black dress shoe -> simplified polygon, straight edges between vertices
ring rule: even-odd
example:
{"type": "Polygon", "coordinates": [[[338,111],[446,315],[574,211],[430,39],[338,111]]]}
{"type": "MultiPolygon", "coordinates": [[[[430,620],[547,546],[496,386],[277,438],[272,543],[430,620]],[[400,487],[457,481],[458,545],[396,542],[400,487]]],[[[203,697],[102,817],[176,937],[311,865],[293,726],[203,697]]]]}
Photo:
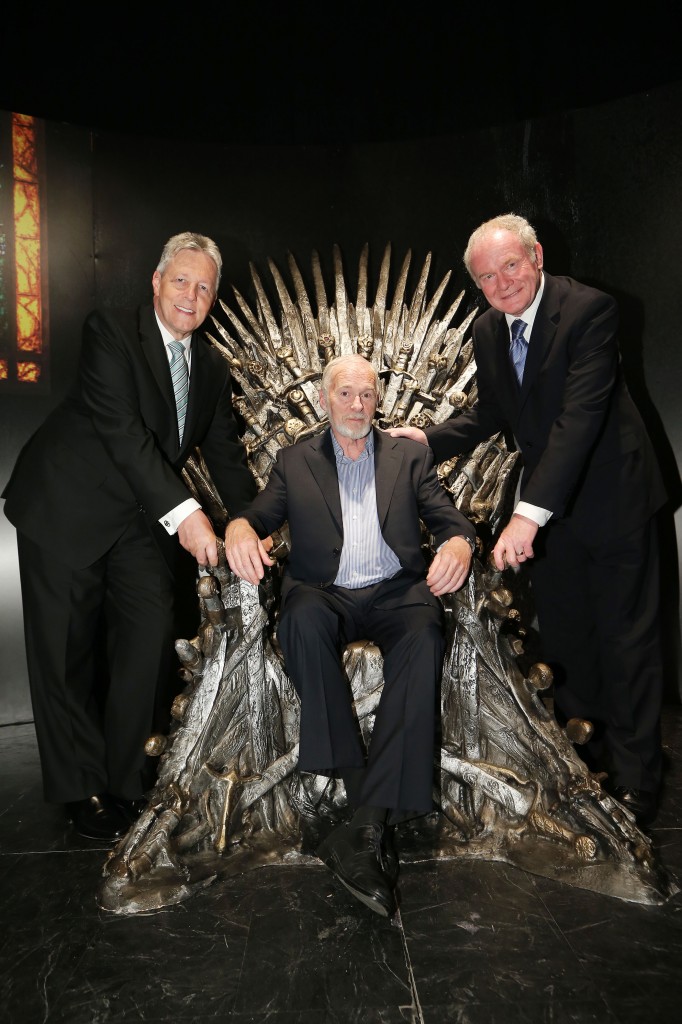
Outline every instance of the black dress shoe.
{"type": "Polygon", "coordinates": [[[67,818],[73,825],[76,832],[83,837],[103,842],[117,842],[128,830],[131,824],[123,811],[107,793],[101,793],[79,801],[70,802],[65,805],[67,818]]]}
{"type": "Polygon", "coordinates": [[[638,825],[643,827],[652,823],[656,816],[658,808],[658,797],[657,793],[625,786],[617,786],[613,788],[613,797],[633,814],[638,825]]]}
{"type": "Polygon", "coordinates": [[[391,917],[396,907],[393,887],[382,867],[382,839],[385,826],[377,822],[355,824],[351,821],[335,828],[319,846],[317,854],[344,886],[359,900],[372,910],[384,917],[391,917]]]}

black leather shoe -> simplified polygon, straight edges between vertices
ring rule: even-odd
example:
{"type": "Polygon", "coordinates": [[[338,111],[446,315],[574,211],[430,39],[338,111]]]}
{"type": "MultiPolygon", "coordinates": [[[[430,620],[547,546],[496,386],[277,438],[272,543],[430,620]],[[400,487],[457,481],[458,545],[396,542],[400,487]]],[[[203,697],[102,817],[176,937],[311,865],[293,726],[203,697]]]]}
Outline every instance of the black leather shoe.
{"type": "Polygon", "coordinates": [[[107,793],[93,795],[85,799],[67,803],[65,807],[68,820],[72,823],[76,832],[83,837],[103,842],[117,842],[128,830],[131,824],[123,811],[107,793]]]}
{"type": "Polygon", "coordinates": [[[382,867],[382,852],[381,848],[384,826],[376,822],[358,824],[345,823],[333,830],[319,846],[317,854],[344,886],[359,900],[372,910],[384,917],[391,917],[396,907],[393,888],[382,867]]]}
{"type": "Polygon", "coordinates": [[[656,816],[658,808],[658,797],[657,793],[624,786],[616,786],[613,790],[613,797],[633,814],[638,825],[643,827],[652,823],[656,816]]]}
{"type": "Polygon", "coordinates": [[[129,824],[133,824],[140,816],[147,806],[147,800],[143,798],[135,799],[129,799],[117,797],[112,797],[118,807],[121,809],[128,820],[129,824]]]}

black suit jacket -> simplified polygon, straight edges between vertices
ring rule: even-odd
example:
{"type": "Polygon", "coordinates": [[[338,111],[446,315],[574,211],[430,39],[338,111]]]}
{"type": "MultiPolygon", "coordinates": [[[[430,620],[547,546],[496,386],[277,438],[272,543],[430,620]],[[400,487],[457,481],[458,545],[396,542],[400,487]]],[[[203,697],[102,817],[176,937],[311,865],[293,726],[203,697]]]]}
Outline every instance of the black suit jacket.
{"type": "MultiPolygon", "coordinates": [[[[337,574],[344,537],[336,461],[330,431],[280,450],[266,485],[243,515],[263,538],[288,522],[291,549],[286,565],[282,591],[283,599],[295,583],[303,582],[322,587],[332,584],[337,574]]],[[[427,446],[401,438],[394,438],[374,428],[376,497],[379,520],[384,539],[397,555],[403,568],[417,580],[424,581],[425,561],[421,546],[421,519],[430,531],[437,546],[456,535],[475,540],[475,528],[458,510],[437,478],[432,452],[427,446]]]]}
{"type": "Polygon", "coordinates": [[[613,297],[569,278],[545,275],[545,286],[529,341],[522,388],[517,386],[509,357],[509,333],[504,314],[490,308],[474,322],[473,341],[477,371],[478,399],[472,410],[427,429],[426,434],[438,462],[472,449],[480,442],[502,431],[513,435],[524,459],[520,499],[551,511],[554,517],[568,517],[579,531],[590,531],[591,537],[625,535],[648,519],[667,499],[656,457],[642,420],[623,379],[617,340],[618,311],[613,297]]]}
{"type": "Polygon", "coordinates": [[[229,514],[239,513],[257,493],[233,415],[231,381],[227,363],[198,331],[192,337],[190,390],[183,442],[179,447],[175,403],[168,360],[152,305],[132,311],[92,312],[85,321],[78,375],[72,390],[25,445],[4,493],[7,519],[36,543],[46,545],[76,569],[91,564],[107,551],[141,510],[155,530],[159,518],[192,495],[181,476],[183,464],[198,445],[229,514]]]}

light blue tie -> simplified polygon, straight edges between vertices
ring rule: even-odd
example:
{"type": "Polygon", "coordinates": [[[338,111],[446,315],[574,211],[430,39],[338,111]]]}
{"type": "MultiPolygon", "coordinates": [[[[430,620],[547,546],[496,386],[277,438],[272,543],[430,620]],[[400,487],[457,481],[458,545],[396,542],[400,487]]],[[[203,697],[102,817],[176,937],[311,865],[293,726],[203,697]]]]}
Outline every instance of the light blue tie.
{"type": "Polygon", "coordinates": [[[173,341],[168,344],[173,356],[170,361],[170,368],[176,402],[179,440],[182,443],[188,398],[189,382],[189,377],[184,345],[178,341],[173,341]]]}
{"type": "Polygon", "coordinates": [[[515,319],[511,325],[511,338],[510,353],[514,371],[520,387],[522,383],[524,370],[528,346],[528,343],[524,337],[523,333],[527,325],[522,319],[515,319]]]}

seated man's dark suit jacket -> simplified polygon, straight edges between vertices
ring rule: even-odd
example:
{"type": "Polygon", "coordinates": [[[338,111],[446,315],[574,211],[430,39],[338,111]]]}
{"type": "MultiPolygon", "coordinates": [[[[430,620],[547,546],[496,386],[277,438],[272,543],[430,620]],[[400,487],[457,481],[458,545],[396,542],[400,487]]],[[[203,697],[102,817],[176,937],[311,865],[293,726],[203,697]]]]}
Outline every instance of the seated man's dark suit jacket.
{"type": "MultiPolygon", "coordinates": [[[[299,581],[325,588],[333,583],[338,571],[343,539],[343,527],[335,456],[330,432],[328,428],[323,434],[280,450],[266,486],[242,514],[261,537],[266,537],[287,522],[290,536],[290,552],[286,562],[282,587],[282,605],[290,591],[299,581]]],[[[420,518],[432,533],[436,548],[455,535],[475,540],[475,528],[456,507],[438,479],[433,466],[433,455],[426,446],[401,438],[395,439],[373,427],[375,450],[375,479],[378,515],[383,538],[396,554],[405,572],[413,576],[421,596],[424,591],[434,606],[440,603],[423,584],[427,566],[421,546],[420,518]]]]}
{"type": "Polygon", "coordinates": [[[157,521],[192,495],[182,476],[182,466],[199,445],[225,506],[232,515],[241,511],[256,492],[232,411],[231,381],[227,363],[198,331],[192,339],[190,388],[183,443],[179,447],[175,401],[167,355],[151,304],[138,310],[90,313],[85,322],[78,373],[74,386],[23,448],[5,492],[5,515],[17,528],[31,690],[47,800],[68,802],[108,788],[118,796],[137,797],[136,784],[124,778],[127,759],[139,769],[151,724],[157,676],[169,673],[174,653],[162,654],[172,629],[172,571],[180,545],[157,521]],[[107,708],[120,724],[113,739],[83,706],[92,698],[92,663],[87,663],[87,643],[93,644],[94,606],[107,602],[108,641],[129,648],[124,679],[111,679],[107,708]],[[126,622],[117,623],[123,598],[110,592],[113,570],[133,594],[126,622]],[[71,598],[75,580],[87,579],[87,599],[71,598]],[[48,561],[54,571],[53,589],[33,586],[48,572],[48,561]],[[152,607],[137,614],[134,594],[151,602],[152,607]],[[140,546],[146,551],[144,567],[139,559],[140,546]],[[86,653],[72,655],[74,643],[86,653]]]}
{"type": "Polygon", "coordinates": [[[514,438],[524,460],[519,498],[554,513],[547,526],[540,529],[534,545],[535,557],[529,563],[545,657],[556,670],[557,698],[567,715],[580,715],[598,723],[610,733],[614,772],[620,784],[654,789],[660,770],[656,722],[661,702],[661,666],[657,646],[657,554],[650,549],[649,522],[667,499],[659,467],[645,426],[624,382],[617,339],[618,311],[613,297],[569,278],[545,275],[545,287],[531,333],[521,389],[516,382],[509,356],[509,329],[503,314],[490,308],[474,322],[473,341],[479,395],[472,409],[425,430],[438,462],[473,449],[478,443],[500,432],[514,438]],[[639,721],[641,736],[633,740],[635,720],[639,721]],[[626,562],[636,566],[627,577],[626,562]]]}

